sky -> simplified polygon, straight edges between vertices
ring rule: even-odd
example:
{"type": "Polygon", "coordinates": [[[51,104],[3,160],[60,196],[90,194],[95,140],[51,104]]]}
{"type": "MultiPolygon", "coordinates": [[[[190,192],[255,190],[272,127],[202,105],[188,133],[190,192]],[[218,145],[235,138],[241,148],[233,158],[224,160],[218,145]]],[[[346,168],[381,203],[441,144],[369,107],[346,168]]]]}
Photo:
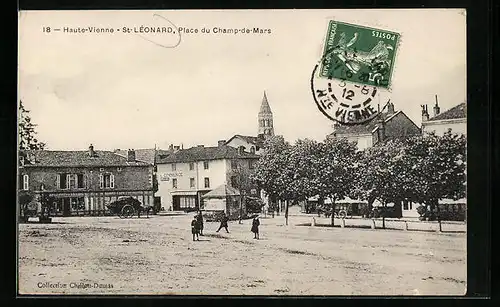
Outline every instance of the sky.
{"type": "Polygon", "coordinates": [[[38,138],[47,144],[49,150],[84,150],[92,143],[97,150],[137,148],[167,148],[169,144],[183,144],[184,148],[197,145],[216,146],[218,140],[228,139],[235,134],[256,135],[258,127],[257,116],[265,90],[274,116],[275,133],[292,142],[299,138],[322,140],[332,131],[332,122],[317,109],[310,88],[310,76],[321,55],[329,19],[399,32],[401,37],[397,52],[389,96],[397,111],[402,109],[419,127],[421,123],[421,104],[428,104],[430,111],[437,95],[442,112],[466,100],[466,13],[459,9],[396,9],[390,10],[374,9],[370,10],[272,10],[220,11],[23,11],[19,13],[18,95],[37,125],[38,138]],[[140,26],[168,27],[172,24],[182,28],[198,29],[198,33],[133,33],[134,26],[140,31],[140,26]],[[201,33],[202,29],[221,28],[252,28],[270,29],[270,34],[239,34],[201,33]],[[74,28],[82,27],[113,28],[115,33],[64,33],[63,27],[74,28]],[[131,28],[131,33],[116,32],[124,27],[131,28]],[[46,27],[52,28],[50,33],[42,31],[46,27]]]}

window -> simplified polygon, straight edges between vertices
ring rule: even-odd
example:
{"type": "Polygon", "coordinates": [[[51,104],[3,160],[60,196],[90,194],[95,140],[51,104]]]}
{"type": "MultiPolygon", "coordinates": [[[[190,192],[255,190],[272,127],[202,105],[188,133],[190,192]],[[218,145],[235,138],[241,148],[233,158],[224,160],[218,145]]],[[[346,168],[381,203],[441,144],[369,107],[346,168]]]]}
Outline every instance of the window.
{"type": "Polygon", "coordinates": [[[107,173],[109,174],[101,174],[99,177],[99,185],[101,189],[106,188],[114,188],[114,176],[115,175],[107,173]]]}
{"type": "Polygon", "coordinates": [[[26,173],[24,176],[23,174],[23,190],[28,190],[29,188],[29,177],[26,173]]]}
{"type": "Polygon", "coordinates": [[[179,207],[182,209],[191,208],[195,208],[196,206],[196,197],[190,196],[185,196],[183,197],[179,197],[179,207]]]}
{"type": "Polygon", "coordinates": [[[250,152],[253,154],[255,154],[256,150],[254,146],[253,145],[250,149],[250,152]]]}
{"type": "Polygon", "coordinates": [[[71,209],[72,211],[76,211],[85,210],[85,205],[84,198],[82,197],[74,198],[73,196],[71,199],[70,197],[71,209]]]}
{"type": "Polygon", "coordinates": [[[120,168],[119,166],[117,169],[117,172],[121,172],[122,170],[121,166],[120,168]]]}
{"type": "Polygon", "coordinates": [[[190,188],[194,188],[195,186],[195,178],[190,178],[190,188]]]}
{"type": "Polygon", "coordinates": [[[252,160],[248,160],[248,165],[249,169],[254,169],[254,162],[252,160]]]}
{"type": "Polygon", "coordinates": [[[194,170],[194,163],[191,162],[189,165],[189,170],[192,170],[190,171],[194,170]]]}
{"type": "Polygon", "coordinates": [[[24,161],[25,163],[24,156],[20,156],[19,159],[20,157],[20,165],[23,166],[24,166],[24,161]]]}
{"type": "Polygon", "coordinates": [[[208,177],[205,177],[204,180],[204,184],[205,188],[210,188],[210,181],[208,177]]]}
{"type": "Polygon", "coordinates": [[[100,172],[103,172],[104,170],[104,168],[100,168],[100,172]]]}
{"type": "Polygon", "coordinates": [[[62,173],[57,175],[57,180],[56,185],[58,189],[67,189],[67,175],[66,173],[62,173]]]}
{"type": "Polygon", "coordinates": [[[209,169],[209,161],[204,161],[204,168],[205,170],[209,169]]]}
{"type": "Polygon", "coordinates": [[[77,179],[76,177],[77,183],[77,188],[83,188],[85,187],[84,182],[84,178],[83,174],[78,174],[76,175],[77,179]]]}
{"type": "Polygon", "coordinates": [[[236,176],[231,176],[231,186],[235,188],[238,188],[238,177],[236,176]]]}
{"type": "Polygon", "coordinates": [[[71,174],[66,174],[67,178],[66,180],[67,184],[66,188],[68,189],[72,189],[76,188],[76,180],[77,180],[75,175],[71,174]]]}
{"type": "Polygon", "coordinates": [[[236,160],[232,160],[231,163],[231,168],[234,170],[238,169],[238,164],[236,160]]]}
{"type": "Polygon", "coordinates": [[[176,189],[177,187],[177,180],[178,179],[174,178],[172,180],[172,188],[176,189]]]}
{"type": "Polygon", "coordinates": [[[176,165],[174,162],[171,166],[171,170],[174,171],[176,171],[176,165]]]}

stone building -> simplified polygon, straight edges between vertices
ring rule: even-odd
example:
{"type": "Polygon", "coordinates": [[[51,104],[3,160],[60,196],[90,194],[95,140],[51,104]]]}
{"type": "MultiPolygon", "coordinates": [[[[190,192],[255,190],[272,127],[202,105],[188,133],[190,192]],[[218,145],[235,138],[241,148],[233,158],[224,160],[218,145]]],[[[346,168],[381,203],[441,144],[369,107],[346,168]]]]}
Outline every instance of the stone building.
{"type": "Polygon", "coordinates": [[[137,160],[134,150],[127,150],[127,156],[122,156],[110,151],[95,150],[91,144],[88,151],[60,151],[38,150],[32,151],[28,150],[19,152],[19,189],[31,192],[36,196],[43,193],[53,199],[51,215],[58,216],[85,215],[102,215],[110,213],[105,206],[121,196],[131,196],[137,199],[144,205],[153,205],[153,197],[154,189],[153,184],[154,168],[152,164],[137,160]]]}
{"type": "Polygon", "coordinates": [[[156,161],[158,181],[158,189],[157,196],[161,197],[162,206],[167,210],[194,211],[203,208],[203,195],[220,186],[225,184],[240,190],[241,178],[251,170],[258,159],[258,155],[245,151],[245,147],[235,148],[227,145],[222,140],[217,147],[206,147],[202,145],[182,150],[179,146],[172,146],[166,153],[158,154],[156,161]]]}
{"type": "Polygon", "coordinates": [[[438,104],[437,95],[435,104],[433,108],[433,115],[431,118],[428,112],[427,105],[422,105],[422,133],[436,132],[439,136],[450,130],[453,132],[466,135],[467,133],[467,117],[466,119],[467,109],[465,102],[455,106],[452,108],[442,113],[440,112],[440,108],[438,104]]]}
{"type": "Polygon", "coordinates": [[[391,139],[404,139],[413,135],[417,135],[421,133],[420,128],[402,111],[395,111],[393,103],[389,102],[387,105],[387,110],[383,111],[374,119],[363,124],[357,125],[349,125],[335,124],[333,133],[329,134],[326,138],[344,138],[357,143],[359,151],[375,145],[380,142],[391,139]]]}
{"type": "Polygon", "coordinates": [[[260,154],[264,144],[265,138],[275,135],[274,127],[273,114],[268,101],[265,91],[261,104],[260,110],[257,117],[258,123],[257,136],[249,136],[237,134],[231,137],[229,140],[225,141],[226,145],[237,148],[243,146],[247,152],[255,153],[256,154],[260,154]]]}

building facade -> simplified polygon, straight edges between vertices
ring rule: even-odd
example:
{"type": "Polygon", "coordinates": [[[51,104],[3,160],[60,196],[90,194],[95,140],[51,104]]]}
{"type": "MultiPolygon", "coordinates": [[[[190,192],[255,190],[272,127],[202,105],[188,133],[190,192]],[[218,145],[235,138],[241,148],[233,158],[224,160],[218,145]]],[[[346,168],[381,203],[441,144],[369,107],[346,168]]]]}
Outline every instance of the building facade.
{"type": "Polygon", "coordinates": [[[217,147],[207,147],[200,145],[187,149],[181,149],[177,146],[167,153],[161,154],[156,158],[158,182],[158,191],[157,196],[161,197],[162,206],[167,210],[179,211],[192,211],[203,209],[203,195],[224,184],[240,189],[241,179],[246,177],[258,159],[258,155],[246,151],[244,147],[235,148],[220,142],[217,147]]]}
{"type": "Polygon", "coordinates": [[[154,190],[153,185],[154,168],[152,164],[136,160],[134,150],[129,150],[126,157],[107,151],[96,151],[91,144],[88,151],[51,151],[41,150],[20,152],[19,175],[19,189],[25,191],[33,193],[37,199],[43,194],[48,195],[51,201],[51,215],[56,216],[89,215],[104,215],[109,214],[106,205],[122,196],[131,196],[137,199],[144,205],[153,205],[154,190]]]}
{"type": "Polygon", "coordinates": [[[462,103],[440,114],[440,109],[436,96],[436,102],[433,108],[433,115],[434,116],[430,117],[428,112],[427,105],[422,105],[422,132],[425,133],[435,132],[436,134],[441,135],[450,130],[455,133],[467,135],[467,123],[466,114],[467,112],[466,103],[462,103]]]}
{"type": "Polygon", "coordinates": [[[381,113],[374,119],[364,124],[356,125],[344,125],[338,124],[334,125],[334,132],[327,136],[327,138],[344,138],[350,141],[356,142],[359,150],[363,150],[373,146],[380,142],[391,139],[404,139],[421,133],[420,129],[403,111],[395,111],[393,104],[389,102],[386,111],[381,113]]]}

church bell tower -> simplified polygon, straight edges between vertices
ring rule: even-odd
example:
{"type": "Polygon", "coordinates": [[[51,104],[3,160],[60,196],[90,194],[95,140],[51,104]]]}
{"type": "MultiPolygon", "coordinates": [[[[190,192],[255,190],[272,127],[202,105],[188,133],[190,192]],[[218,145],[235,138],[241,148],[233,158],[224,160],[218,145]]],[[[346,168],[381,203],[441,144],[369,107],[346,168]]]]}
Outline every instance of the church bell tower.
{"type": "Polygon", "coordinates": [[[258,116],[259,125],[258,132],[259,135],[263,135],[266,138],[270,136],[274,136],[273,115],[271,109],[269,105],[265,91],[264,90],[264,94],[262,102],[258,116]]]}

